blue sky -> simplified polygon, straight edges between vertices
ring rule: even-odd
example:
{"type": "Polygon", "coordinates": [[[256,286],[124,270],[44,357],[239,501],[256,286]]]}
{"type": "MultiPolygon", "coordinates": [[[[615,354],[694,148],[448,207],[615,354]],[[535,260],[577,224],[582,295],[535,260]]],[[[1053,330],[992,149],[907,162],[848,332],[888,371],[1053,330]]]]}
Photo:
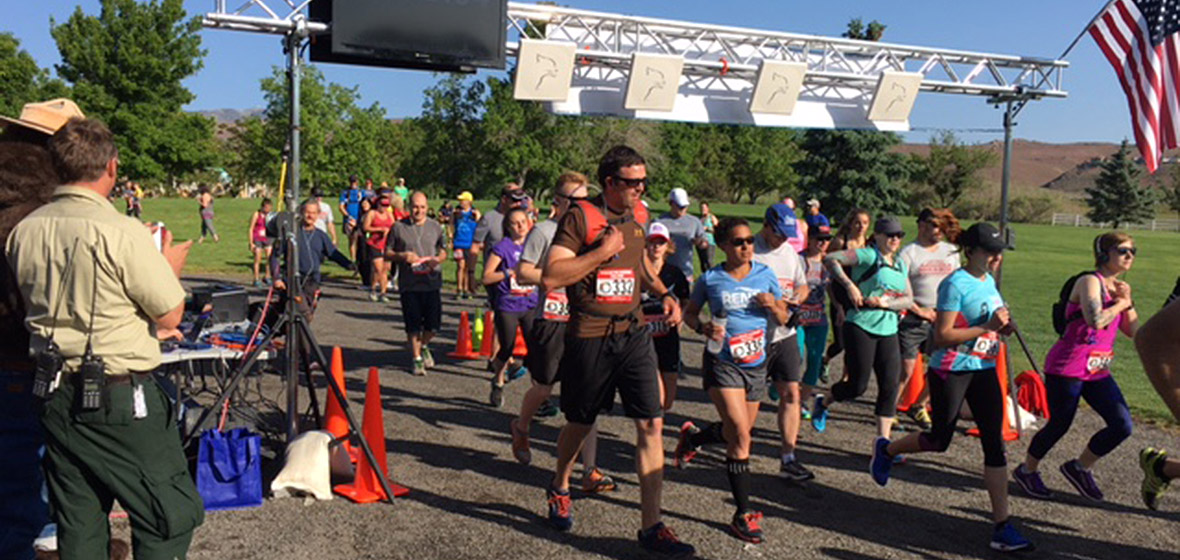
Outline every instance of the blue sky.
{"type": "MultiPolygon", "coordinates": [[[[852,16],[888,24],[884,40],[894,43],[1051,58],[1056,57],[1105,4],[1105,0],[992,0],[985,2],[958,0],[829,0],[821,2],[793,0],[729,0],[721,3],[680,0],[561,0],[564,5],[582,9],[772,30],[837,36],[852,16]]],[[[1071,96],[1063,100],[1046,100],[1030,104],[1019,118],[1016,137],[1051,142],[1117,141],[1130,136],[1130,120],[1125,99],[1110,67],[1087,35],[1068,57],[1071,64],[1064,83],[1071,96]]],[[[283,62],[279,37],[222,30],[204,30],[205,68],[185,83],[197,96],[190,109],[249,108],[264,106],[258,81],[283,62]]],[[[969,142],[983,142],[1003,137],[999,132],[971,132],[967,129],[999,129],[1002,113],[986,104],[982,98],[924,93],[919,97],[910,123],[918,130],[907,135],[908,141],[925,142],[933,129],[952,129],[969,142]]],[[[363,103],[380,102],[392,117],[420,115],[423,90],[436,80],[430,73],[335,65],[320,65],[329,80],[359,87],[363,103]]],[[[78,4],[88,13],[98,13],[99,0],[7,1],[0,31],[12,31],[43,67],[60,61],[49,31],[49,17],[66,20],[78,4]]],[[[193,15],[211,10],[215,0],[185,0],[186,9],[193,15]]],[[[246,0],[226,0],[237,7],[246,0]]]]}

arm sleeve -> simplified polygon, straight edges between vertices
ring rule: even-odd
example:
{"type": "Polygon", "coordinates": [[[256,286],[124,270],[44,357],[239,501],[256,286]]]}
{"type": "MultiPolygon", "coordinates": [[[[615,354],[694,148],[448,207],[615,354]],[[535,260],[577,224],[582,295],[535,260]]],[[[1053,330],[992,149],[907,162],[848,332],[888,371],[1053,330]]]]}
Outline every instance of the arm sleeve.
{"type": "Polygon", "coordinates": [[[111,257],[120,277],[128,297],[151,318],[159,317],[172,311],[185,300],[185,291],[161,252],[156,249],[147,228],[137,225],[132,230],[125,232],[120,253],[111,257]]]}

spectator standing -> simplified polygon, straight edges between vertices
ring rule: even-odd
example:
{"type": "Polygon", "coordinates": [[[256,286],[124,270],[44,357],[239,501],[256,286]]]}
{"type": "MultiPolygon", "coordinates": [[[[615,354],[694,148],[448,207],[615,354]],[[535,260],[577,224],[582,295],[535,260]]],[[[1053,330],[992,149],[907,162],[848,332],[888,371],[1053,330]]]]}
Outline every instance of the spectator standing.
{"type": "Polygon", "coordinates": [[[668,263],[681,269],[687,279],[691,282],[694,277],[694,272],[692,260],[693,248],[707,249],[709,245],[704,227],[700,219],[687,212],[690,201],[687,192],[682,188],[673,188],[669,195],[670,208],[668,213],[663,214],[658,221],[667,227],[675,248],[674,252],[669,252],[666,258],[668,263]]]}
{"type": "Polygon", "coordinates": [[[338,243],[336,230],[334,220],[334,215],[330,205],[323,201],[323,192],[319,187],[312,189],[312,199],[319,205],[320,211],[319,217],[316,223],[316,228],[329,234],[331,239],[334,244],[338,243]]]}
{"type": "Polygon", "coordinates": [[[404,201],[409,200],[410,195],[410,191],[406,185],[406,182],[404,178],[398,178],[396,182],[396,186],[393,188],[393,192],[404,201]]]}
{"type": "Polygon", "coordinates": [[[270,260],[273,242],[267,235],[267,224],[272,208],[272,202],[270,198],[265,198],[261,201],[259,209],[252,214],[249,225],[250,239],[249,248],[254,257],[253,272],[253,286],[258,287],[265,283],[271,283],[268,273],[269,267],[265,265],[270,260]]]}
{"type": "Polygon", "coordinates": [[[468,191],[463,191],[458,197],[459,205],[453,213],[453,255],[457,263],[456,280],[458,299],[463,300],[471,298],[473,294],[474,278],[474,273],[478,260],[478,252],[473,249],[474,235],[481,217],[480,212],[473,207],[473,195],[468,191]]]}
{"type": "Polygon", "coordinates": [[[697,253],[700,263],[702,272],[712,268],[712,262],[715,254],[716,244],[714,235],[715,229],[718,223],[718,218],[711,212],[709,203],[705,201],[700,201],[699,205],[701,214],[700,219],[702,223],[708,245],[707,247],[697,247],[697,253]]]}
{"type": "Polygon", "coordinates": [[[442,282],[441,265],[446,257],[443,229],[438,222],[427,217],[428,200],[425,194],[419,191],[411,195],[410,217],[395,224],[390,242],[386,247],[387,255],[390,261],[398,265],[398,286],[406,332],[411,344],[414,375],[423,375],[436,364],[428,346],[441,324],[441,294],[442,282]]]}
{"type": "Polygon", "coordinates": [[[360,237],[352,235],[360,223],[361,214],[360,209],[361,201],[366,197],[363,190],[359,187],[357,175],[353,174],[349,178],[349,187],[341,192],[338,206],[341,213],[344,234],[349,237],[349,245],[350,255],[354,260],[358,260],[357,248],[360,237]]]}
{"type": "Polygon", "coordinates": [[[819,200],[815,198],[810,198],[806,204],[807,210],[805,220],[809,227],[813,227],[824,226],[830,228],[831,224],[827,216],[820,212],[821,205],[819,200]]]}
{"type": "Polygon", "coordinates": [[[202,243],[207,235],[211,235],[215,243],[219,241],[219,237],[214,226],[213,222],[215,214],[213,207],[215,197],[207,185],[201,185],[198,189],[198,201],[200,209],[199,211],[201,222],[201,235],[197,243],[202,243]]]}

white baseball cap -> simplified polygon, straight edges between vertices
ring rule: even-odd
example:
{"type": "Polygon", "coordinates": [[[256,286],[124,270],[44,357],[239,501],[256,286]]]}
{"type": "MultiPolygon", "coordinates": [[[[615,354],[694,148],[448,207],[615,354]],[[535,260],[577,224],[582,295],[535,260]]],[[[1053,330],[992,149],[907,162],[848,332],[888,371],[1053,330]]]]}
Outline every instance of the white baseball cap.
{"type": "Polygon", "coordinates": [[[673,188],[669,195],[669,201],[674,205],[681,208],[688,207],[690,204],[689,197],[685,189],[681,188],[673,188]]]}
{"type": "Polygon", "coordinates": [[[655,238],[661,238],[666,241],[670,241],[670,232],[665,224],[658,222],[653,222],[649,227],[647,238],[649,240],[655,238]]]}

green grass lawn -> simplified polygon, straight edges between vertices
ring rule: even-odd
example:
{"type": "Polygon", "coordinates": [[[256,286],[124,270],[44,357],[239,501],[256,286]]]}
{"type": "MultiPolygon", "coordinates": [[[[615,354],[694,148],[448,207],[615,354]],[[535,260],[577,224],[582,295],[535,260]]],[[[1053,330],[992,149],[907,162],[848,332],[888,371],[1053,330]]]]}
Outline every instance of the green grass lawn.
{"type": "MultiPolygon", "coordinates": [[[[1063,282],[1071,275],[1092,266],[1092,245],[1098,229],[1016,224],[1017,250],[1006,254],[1003,279],[1004,293],[1034,355],[1040,361],[1057,337],[1052,328],[1050,310],[1063,282]]],[[[220,243],[205,242],[192,248],[185,274],[211,273],[249,276],[252,258],[247,245],[250,215],[259,206],[255,199],[219,199],[216,203],[215,224],[222,238],[220,243]]],[[[1178,233],[1135,231],[1133,235],[1140,250],[1136,265],[1126,278],[1132,285],[1137,308],[1144,321],[1157,310],[1172,287],[1178,273],[1175,267],[1180,251],[1178,233]]],[[[1130,341],[1121,336],[1116,347],[1115,374],[1134,412],[1141,417],[1170,422],[1171,416],[1146,379],[1130,341]]],[[[197,203],[190,199],[149,199],[144,201],[144,221],[164,221],[178,239],[195,239],[201,234],[197,203]]],[[[714,211],[720,216],[740,216],[759,223],[764,209],[756,206],[715,204],[714,211]]],[[[1013,339],[1011,363],[1015,372],[1029,369],[1029,365],[1013,339]]],[[[455,265],[449,260],[444,267],[444,278],[453,286],[455,265]]],[[[916,222],[908,217],[904,221],[910,241],[916,234],[916,222]]],[[[327,264],[324,272],[337,276],[348,275],[334,265],[327,264]]],[[[666,203],[652,203],[652,214],[666,210],[666,203]]],[[[476,206],[485,210],[493,205],[494,201],[479,201],[476,206]]],[[[339,235],[343,249],[347,251],[343,235],[339,235]]]]}

